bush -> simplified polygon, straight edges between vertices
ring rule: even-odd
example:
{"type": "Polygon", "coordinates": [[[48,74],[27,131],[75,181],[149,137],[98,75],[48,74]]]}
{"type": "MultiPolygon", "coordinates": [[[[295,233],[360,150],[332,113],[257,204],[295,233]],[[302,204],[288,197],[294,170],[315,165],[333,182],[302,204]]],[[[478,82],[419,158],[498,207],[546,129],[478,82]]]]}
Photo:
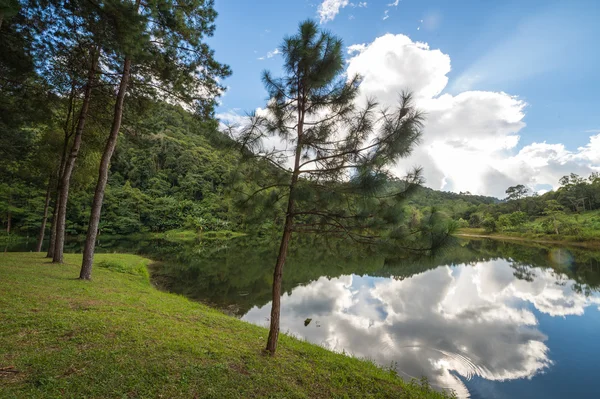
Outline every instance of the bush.
{"type": "Polygon", "coordinates": [[[481,227],[482,219],[480,215],[478,214],[472,214],[469,219],[469,226],[473,228],[477,228],[481,227]]]}
{"type": "Polygon", "coordinates": [[[500,215],[498,219],[497,226],[503,230],[510,231],[516,230],[520,226],[527,222],[527,216],[524,212],[518,211],[508,214],[500,215]]]}
{"type": "Polygon", "coordinates": [[[487,233],[491,233],[495,232],[497,228],[495,219],[492,217],[486,217],[481,224],[481,227],[483,227],[485,232],[487,233]]]}
{"type": "Polygon", "coordinates": [[[460,218],[457,222],[457,228],[465,228],[469,227],[469,222],[468,222],[462,218],[460,218]]]}

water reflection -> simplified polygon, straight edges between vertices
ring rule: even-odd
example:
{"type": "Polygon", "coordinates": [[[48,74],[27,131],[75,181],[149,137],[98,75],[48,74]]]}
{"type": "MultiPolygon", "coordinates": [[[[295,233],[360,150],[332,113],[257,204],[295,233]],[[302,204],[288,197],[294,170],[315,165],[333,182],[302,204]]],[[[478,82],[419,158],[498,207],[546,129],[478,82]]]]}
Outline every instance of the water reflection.
{"type": "MultiPolygon", "coordinates": [[[[489,380],[509,380],[532,377],[553,365],[545,342],[548,338],[537,328],[538,320],[530,307],[553,316],[581,315],[586,307],[600,305],[600,296],[586,296],[571,289],[571,281],[561,282],[554,271],[531,268],[532,281],[523,280],[516,277],[510,261],[494,260],[473,265],[443,266],[403,280],[351,275],[330,279],[323,277],[305,286],[298,287],[282,298],[282,329],[334,350],[350,352],[358,356],[370,358],[383,365],[394,365],[400,372],[417,377],[425,374],[437,387],[452,388],[461,396],[469,396],[464,382],[476,375],[489,380]],[[315,321],[305,327],[303,321],[310,317],[315,321]]],[[[269,315],[270,305],[250,309],[243,319],[261,325],[269,315]]]]}

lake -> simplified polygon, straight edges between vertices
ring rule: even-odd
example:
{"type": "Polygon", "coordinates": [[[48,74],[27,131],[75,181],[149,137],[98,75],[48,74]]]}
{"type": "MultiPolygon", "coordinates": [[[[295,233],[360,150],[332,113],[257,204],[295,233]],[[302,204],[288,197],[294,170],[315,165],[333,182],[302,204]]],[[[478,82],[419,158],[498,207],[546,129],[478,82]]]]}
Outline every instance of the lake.
{"type": "MultiPolygon", "coordinates": [[[[392,367],[404,378],[425,376],[436,389],[454,389],[460,398],[539,398],[600,397],[596,366],[600,357],[600,251],[518,244],[487,240],[462,240],[432,257],[412,258],[371,248],[358,247],[342,242],[326,242],[299,237],[295,241],[284,270],[281,325],[282,331],[333,350],[369,359],[385,367],[392,367]]],[[[188,243],[120,238],[100,240],[100,251],[136,252],[157,260],[151,271],[153,283],[162,289],[185,295],[252,323],[267,326],[270,312],[271,276],[277,250],[277,240],[245,237],[231,240],[206,240],[188,243]]],[[[70,243],[69,249],[77,252],[79,243],[70,243]]]]}

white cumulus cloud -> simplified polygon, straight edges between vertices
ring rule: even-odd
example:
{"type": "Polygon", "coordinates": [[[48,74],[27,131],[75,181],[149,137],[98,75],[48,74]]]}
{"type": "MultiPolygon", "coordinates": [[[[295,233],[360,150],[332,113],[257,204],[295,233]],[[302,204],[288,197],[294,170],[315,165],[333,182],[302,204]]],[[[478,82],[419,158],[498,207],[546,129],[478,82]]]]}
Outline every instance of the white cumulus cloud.
{"type": "Polygon", "coordinates": [[[516,184],[527,184],[532,188],[549,185],[556,189],[560,176],[573,172],[583,175],[600,170],[600,134],[591,136],[588,144],[572,152],[560,143],[532,143],[516,151],[525,127],[526,103],[518,97],[504,92],[480,91],[464,91],[453,94],[443,93],[449,84],[448,74],[451,69],[450,56],[437,49],[432,49],[425,43],[415,42],[405,35],[386,34],[369,43],[355,44],[348,47],[349,58],[347,70],[349,76],[360,74],[363,78],[361,98],[375,97],[381,106],[395,106],[400,91],[407,90],[414,92],[419,107],[426,112],[427,119],[422,143],[409,159],[405,159],[397,166],[399,176],[408,168],[417,165],[423,166],[428,187],[451,191],[469,191],[473,193],[503,197],[506,187],[516,184]]]}
{"type": "MultiPolygon", "coordinates": [[[[426,122],[422,142],[409,158],[401,160],[393,170],[400,177],[408,170],[415,166],[423,166],[427,187],[456,192],[464,191],[503,198],[507,187],[518,184],[524,184],[541,193],[549,187],[557,188],[560,177],[572,173],[586,176],[595,171],[600,171],[600,130],[589,130],[590,139],[587,144],[575,149],[569,149],[563,143],[533,142],[522,146],[521,142],[526,133],[524,121],[528,104],[516,95],[499,91],[480,91],[470,90],[448,93],[451,57],[439,49],[433,49],[426,43],[415,41],[403,34],[386,34],[368,43],[351,44],[346,49],[348,56],[347,76],[362,75],[361,92],[358,102],[363,105],[367,98],[375,98],[382,108],[396,106],[400,91],[409,90],[413,92],[419,108],[426,113],[426,122]]],[[[234,114],[220,114],[224,120],[240,121],[234,114]]],[[[269,147],[285,147],[277,138],[268,143],[269,147]]],[[[271,58],[280,53],[277,48],[259,59],[271,58]]]]}

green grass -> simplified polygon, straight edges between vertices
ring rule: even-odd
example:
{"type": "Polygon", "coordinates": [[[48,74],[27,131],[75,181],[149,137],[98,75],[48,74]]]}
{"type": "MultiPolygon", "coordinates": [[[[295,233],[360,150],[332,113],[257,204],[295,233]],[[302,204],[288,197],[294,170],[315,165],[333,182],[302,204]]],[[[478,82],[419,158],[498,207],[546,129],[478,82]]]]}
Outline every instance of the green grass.
{"type": "Polygon", "coordinates": [[[108,255],[104,254],[99,254],[96,258],[96,265],[101,268],[107,269],[115,272],[135,275],[144,277],[147,281],[149,279],[148,264],[150,260],[141,257],[124,254],[112,254],[108,255]]]}
{"type": "Polygon", "coordinates": [[[328,398],[332,397],[441,398],[446,396],[416,382],[409,383],[400,379],[394,372],[377,367],[370,362],[341,355],[285,335],[281,336],[278,354],[273,358],[261,353],[267,334],[266,329],[233,318],[183,297],[158,291],[151,286],[141,267],[149,261],[134,255],[97,254],[91,283],[77,280],[81,255],[66,254],[64,266],[52,264],[40,253],[2,253],[0,260],[0,398],[328,398]]]}

